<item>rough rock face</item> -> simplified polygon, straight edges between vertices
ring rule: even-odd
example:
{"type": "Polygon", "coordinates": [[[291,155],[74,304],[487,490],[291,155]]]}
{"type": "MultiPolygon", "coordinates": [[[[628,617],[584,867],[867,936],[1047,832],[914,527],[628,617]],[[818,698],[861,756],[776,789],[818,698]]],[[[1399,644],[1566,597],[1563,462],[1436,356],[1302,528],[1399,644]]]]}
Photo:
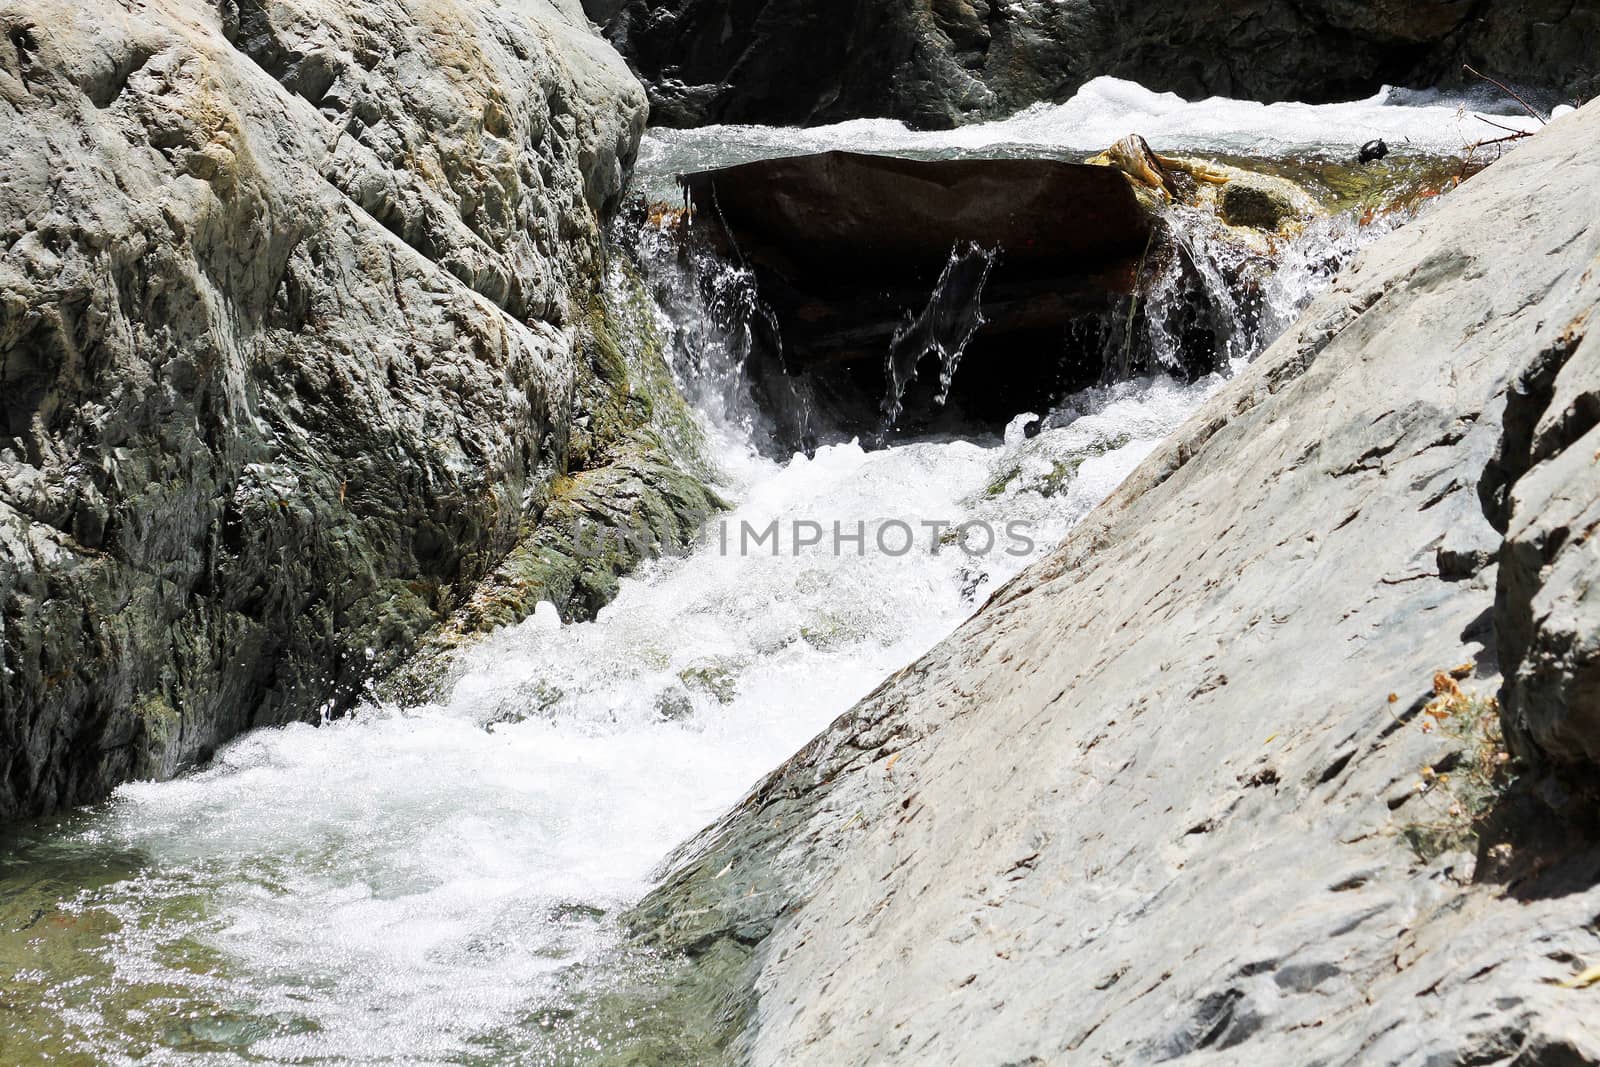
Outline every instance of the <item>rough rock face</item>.
{"type": "Polygon", "coordinates": [[[1591,304],[1566,321],[1532,361],[1513,390],[1508,405],[1504,443],[1486,495],[1506,536],[1499,578],[1496,619],[1499,654],[1506,674],[1505,703],[1509,726],[1527,745],[1560,764],[1589,769],[1600,763],[1600,537],[1600,364],[1600,331],[1589,333],[1596,310],[1591,304]]]}
{"type": "Polygon", "coordinates": [[[1600,226],[1590,194],[1600,175],[1600,104],[1562,120],[1364,255],[1291,331],[1207,406],[1051,556],[1001,592],[960,631],[839,720],[679,856],[674,874],[633,916],[644,944],[685,954],[642,994],[646,1003],[723,1005],[717,1044],[754,1063],[1481,1063],[1600,1064],[1594,965],[1600,964],[1600,852],[1549,832],[1563,803],[1592,811],[1596,751],[1596,503],[1600,477],[1593,322],[1600,299],[1600,226]],[[1502,764],[1492,707],[1502,674],[1525,785],[1474,795],[1474,774],[1502,764]]]}
{"type": "Polygon", "coordinates": [[[1164,0],[1136,4],[1097,0],[585,0],[585,6],[634,65],[650,89],[655,122],[683,127],[718,122],[817,123],[863,116],[886,116],[933,128],[1015,110],[1030,103],[1064,99],[1092,77],[1109,74],[1184,94],[1320,101],[1369,95],[1384,83],[1429,86],[1458,79],[1463,61],[1497,76],[1544,86],[1586,99],[1600,90],[1600,3],[1588,0],[1536,0],[1515,4],[1464,3],[1453,0],[1369,3],[1350,0],[1237,0],[1201,6],[1164,0]]]}
{"type": "Polygon", "coordinates": [[[95,798],[128,776],[166,776],[249,727],[313,717],[349,702],[368,678],[394,663],[533,525],[564,468],[599,463],[627,425],[590,426],[591,397],[608,392],[578,343],[601,271],[600,221],[618,198],[647,115],[643,91],[572,0],[148,0],[0,2],[0,139],[0,600],[0,819],[95,798]]]}
{"type": "Polygon", "coordinates": [[[376,686],[379,697],[411,707],[444,698],[464,667],[454,653],[500,627],[521,623],[542,602],[551,603],[566,622],[590,619],[620,591],[620,577],[646,559],[691,547],[706,520],[729,505],[709,486],[721,476],[706,460],[701,425],[676,387],[666,361],[666,341],[635,260],[623,248],[608,267],[609,281],[580,343],[579,360],[593,370],[580,397],[581,415],[574,426],[569,475],[555,479],[535,522],[457,610],[421,642],[417,654],[376,686]]]}

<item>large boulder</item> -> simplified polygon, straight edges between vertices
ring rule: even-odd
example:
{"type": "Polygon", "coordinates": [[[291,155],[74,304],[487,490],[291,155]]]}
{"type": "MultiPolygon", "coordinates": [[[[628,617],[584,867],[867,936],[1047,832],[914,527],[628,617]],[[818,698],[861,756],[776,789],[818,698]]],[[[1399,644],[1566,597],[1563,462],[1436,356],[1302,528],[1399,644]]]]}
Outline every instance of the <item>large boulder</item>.
{"type": "Polygon", "coordinates": [[[453,608],[539,518],[562,471],[606,462],[608,447],[641,421],[605,398],[630,391],[586,353],[602,262],[601,222],[618,201],[647,116],[644,92],[572,0],[167,0],[134,8],[115,0],[0,2],[0,139],[0,603],[0,820],[96,798],[129,776],[168,776],[247,728],[337,712],[453,608]]]}
{"type": "Polygon", "coordinates": [[[747,369],[782,429],[798,407],[814,419],[788,435],[874,435],[889,421],[905,426],[942,408],[941,390],[963,417],[995,426],[1067,389],[1098,381],[1104,370],[1103,322],[1127,320],[1126,306],[1157,225],[1121,174],[1107,168],[1043,159],[915,160],[841,151],[760,161],[681,177],[691,210],[684,239],[706,243],[749,269],[773,329],[757,331],[747,369]],[[957,361],[972,369],[952,379],[923,374],[922,396],[902,413],[919,364],[943,361],[948,373],[957,361]],[[789,379],[802,395],[799,404],[784,394],[789,379]]]}
{"type": "Polygon", "coordinates": [[[1427,87],[1462,80],[1461,63],[1472,62],[1488,73],[1586,99],[1600,90],[1600,3],[1590,0],[1536,0],[1515,4],[1356,2],[1349,0],[1239,0],[1198,6],[1166,0],[1134,4],[1101,0],[585,0],[587,8],[646,80],[658,123],[684,127],[720,122],[811,124],[864,116],[898,117],[919,126],[941,127],[1068,97],[1092,77],[1109,74],[1185,95],[1321,101],[1368,96],[1385,83],[1427,87]]]}
{"type": "Polygon", "coordinates": [[[738,332],[750,342],[744,369],[786,449],[829,437],[889,440],[889,435],[1003,428],[1018,412],[1047,409],[1072,392],[1132,374],[1163,371],[1193,379],[1220,369],[1239,335],[1252,336],[1260,321],[1259,285],[1290,239],[1328,211],[1291,179],[1218,163],[1158,156],[1136,135],[1086,163],[1037,158],[918,159],[837,151],[756,161],[679,177],[688,207],[667,229],[695,249],[707,246],[746,269],[761,307],[738,332]]]}
{"type": "MultiPolygon", "coordinates": [[[[649,952],[638,995],[666,1019],[694,1004],[714,1017],[670,1054],[772,1063],[1469,1063],[1600,1063],[1595,1004],[1600,857],[1592,839],[1549,832],[1559,820],[1592,814],[1600,728],[1595,716],[1596,347],[1590,334],[1600,299],[1600,222],[1591,201],[1600,173],[1600,103],[1560,121],[1364,254],[1292,330],[1217,395],[1051,555],[1001,591],[964,627],[833,724],[676,857],[670,876],[630,919],[649,952]],[[1494,702],[1504,680],[1511,753],[1494,702]]],[[[660,1030],[640,1029],[641,1056],[659,1052],[660,1030]]]]}

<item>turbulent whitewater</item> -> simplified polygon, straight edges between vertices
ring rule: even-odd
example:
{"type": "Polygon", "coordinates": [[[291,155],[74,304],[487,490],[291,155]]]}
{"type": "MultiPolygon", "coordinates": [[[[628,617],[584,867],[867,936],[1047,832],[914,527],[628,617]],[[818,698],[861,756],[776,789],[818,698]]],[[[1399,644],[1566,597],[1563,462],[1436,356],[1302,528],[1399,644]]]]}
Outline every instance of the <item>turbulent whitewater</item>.
{"type": "MultiPolygon", "coordinates": [[[[506,1062],[547,1049],[548,1011],[572,967],[603,958],[616,937],[607,917],[643,895],[661,858],[891,672],[918,656],[1095,506],[1224,380],[1216,375],[1188,385],[1163,376],[1121,381],[1069,398],[1053,412],[1020,413],[1003,440],[929,441],[871,452],[851,442],[777,462],[756,448],[758,415],[738,406],[738,368],[690,358],[685,343],[673,346],[684,393],[699,403],[734,512],[713,522],[693,553],[647,565],[593,624],[564,626],[548,611],[473,648],[448,700],[408,711],[375,702],[342,721],[255,733],[221,751],[209,769],[172,783],[126,785],[104,808],[23,831],[0,872],[0,959],[7,969],[0,1027],[44,1053],[175,1063],[203,1053],[259,1062],[506,1062]],[[968,522],[1027,530],[1030,549],[1005,539],[985,553],[946,535],[968,522]],[[776,524],[779,543],[739,552],[738,532],[776,524]],[[913,551],[885,551],[878,534],[902,525],[916,533],[913,551]],[[797,523],[829,531],[822,545],[795,546],[797,523]],[[839,548],[834,525],[866,535],[839,548]]],[[[1102,78],[1071,102],[948,134],[914,134],[888,123],[854,123],[817,132],[750,128],[656,134],[647,141],[641,183],[663,188],[676,170],[784,152],[858,146],[939,154],[1096,149],[1135,129],[1166,150],[1341,154],[1376,135],[1450,152],[1484,131],[1447,100],[1410,106],[1390,97],[1332,107],[1180,101],[1102,78]]],[[[1364,238],[1349,219],[1308,234],[1267,289],[1271,329],[1280,329],[1364,238]]],[[[681,339],[710,328],[679,313],[666,326],[681,339]]],[[[1254,338],[1233,356],[1248,359],[1266,338],[1254,338]]]]}
{"type": "Polygon", "coordinates": [[[1158,152],[1274,157],[1314,155],[1353,158],[1356,147],[1381,138],[1406,155],[1457,155],[1475,143],[1504,133],[1488,123],[1532,132],[1539,124],[1520,110],[1490,96],[1449,97],[1434,93],[1388,89],[1367,100],[1338,104],[1265,103],[1217,98],[1193,102],[1112,77],[1094,79],[1067,103],[1034,105],[1005,120],[964,127],[954,131],[916,131],[895,120],[866,119],[803,130],[756,126],[718,126],[654,132],[641,149],[640,182],[652,193],[668,196],[672,175],[770,157],[839,149],[933,157],[1006,156],[1075,158],[1096,153],[1133,131],[1145,137],[1158,152]]]}

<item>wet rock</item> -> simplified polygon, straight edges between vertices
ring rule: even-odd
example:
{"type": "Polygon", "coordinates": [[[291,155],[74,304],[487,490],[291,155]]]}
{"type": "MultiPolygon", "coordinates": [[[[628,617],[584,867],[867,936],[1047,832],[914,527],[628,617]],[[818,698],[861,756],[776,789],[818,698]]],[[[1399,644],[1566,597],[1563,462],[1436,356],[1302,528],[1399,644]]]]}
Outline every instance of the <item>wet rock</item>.
{"type": "Polygon", "coordinates": [[[1219,196],[1219,215],[1230,226],[1244,226],[1267,231],[1277,232],[1283,229],[1286,223],[1306,220],[1318,210],[1305,194],[1286,181],[1258,176],[1228,182],[1219,196]]]}
{"type": "Polygon", "coordinates": [[[586,7],[647,83],[656,123],[687,127],[719,122],[811,124],[882,115],[933,129],[1009,113],[1036,102],[1065,100],[1092,77],[1109,74],[1197,99],[1212,95],[1318,102],[1368,97],[1387,84],[1425,88],[1464,82],[1463,63],[1519,84],[1542,86],[1583,101],[1599,91],[1600,2],[1547,0],[1473,7],[1449,1],[1362,4],[1341,0],[1257,0],[1201,7],[1165,0],[1133,6],[1102,0],[851,0],[586,0],[586,7]]]}
{"type": "MultiPolygon", "coordinates": [[[[689,234],[753,269],[761,302],[771,314],[754,365],[778,412],[798,406],[786,393],[792,378],[809,404],[845,434],[873,433],[882,427],[881,399],[900,403],[904,386],[924,357],[957,353],[965,370],[956,381],[952,403],[968,416],[1003,425],[1014,413],[1102,375],[1104,327],[1135,286],[1135,275],[1151,244],[1154,222],[1120,174],[1102,168],[1048,160],[980,159],[929,161],[835,152],[753,163],[683,178],[694,212],[689,234]]],[[[909,410],[933,417],[936,393],[949,384],[928,371],[909,410]]]]}
{"type": "Polygon", "coordinates": [[[1154,205],[1174,203],[1207,209],[1228,225],[1287,235],[1297,225],[1327,214],[1325,210],[1304,187],[1286,178],[1218,162],[1158,155],[1141,136],[1130,135],[1088,161],[1091,165],[1108,166],[1124,173],[1144,200],[1154,205]]]}
{"type": "Polygon", "coordinates": [[[132,12],[119,2],[0,4],[0,138],[0,376],[0,819],[95,799],[128,778],[170,776],[245,729],[337,712],[404,657],[538,521],[534,509],[558,474],[604,462],[584,455],[585,432],[611,388],[583,355],[601,269],[601,221],[617,202],[646,118],[642,89],[573,3],[355,0],[181,1],[132,12]]]}
{"type": "Polygon", "coordinates": [[[843,151],[769,160],[685,176],[683,184],[694,209],[694,224],[727,235],[729,251],[788,266],[793,274],[807,273],[809,283],[846,291],[867,279],[914,275],[920,283],[933,281],[955,243],[1003,248],[1008,271],[1036,276],[1092,276],[1139,254],[1149,236],[1150,224],[1123,182],[1095,167],[1044,159],[966,159],[927,161],[843,151]]]}
{"type": "Polygon", "coordinates": [[[1224,388],[1052,554],[1001,591],[961,630],[852,708],[675,857],[663,884],[629,918],[656,969],[613,1010],[717,1004],[699,1059],[721,1051],[744,1063],[956,1063],[980,1055],[996,1062],[1489,1062],[1531,1053],[1539,1062],[1600,1063],[1600,1034],[1583,987],[1599,954],[1600,850],[1579,834],[1558,852],[1538,844],[1553,814],[1513,789],[1493,809],[1508,835],[1476,857],[1456,847],[1424,857],[1407,842],[1445,828],[1470,841],[1480,829],[1435,791],[1451,766],[1463,774],[1493,735],[1462,733],[1438,700],[1483,713],[1503,684],[1508,718],[1554,758],[1593,760],[1592,676],[1596,425],[1590,320],[1600,306],[1600,222],[1590,208],[1600,104],[1558,122],[1365,253],[1280,341],[1224,388]],[[1498,528],[1507,536],[1498,567],[1441,573],[1440,549],[1473,556],[1498,528]]]}
{"type": "Polygon", "coordinates": [[[738,692],[738,672],[744,664],[724,658],[713,658],[690,665],[678,674],[685,688],[703,693],[723,705],[732,704],[738,692]]]}

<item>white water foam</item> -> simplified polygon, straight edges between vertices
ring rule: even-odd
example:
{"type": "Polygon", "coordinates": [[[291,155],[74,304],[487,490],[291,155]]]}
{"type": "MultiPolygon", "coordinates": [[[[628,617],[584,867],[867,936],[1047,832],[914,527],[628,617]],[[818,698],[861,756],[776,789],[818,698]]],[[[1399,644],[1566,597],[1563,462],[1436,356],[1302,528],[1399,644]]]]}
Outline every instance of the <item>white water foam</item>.
{"type": "MultiPolygon", "coordinates": [[[[123,923],[111,949],[119,986],[157,983],[250,1025],[214,1024],[210,1039],[270,1059],[453,1061],[472,1056],[475,1037],[516,1029],[551,991],[556,971],[604,946],[606,928],[591,918],[639,898],[659,860],[881,679],[931,646],[1029,557],[1005,555],[1004,522],[1023,520],[1042,549],[1113,489],[1221,380],[1185,386],[1163,378],[1123,383],[1081,398],[1087,412],[1066,427],[1011,444],[917,444],[874,453],[846,444],[780,465],[747,454],[730,457],[743,479],[724,555],[719,524],[696,554],[650,565],[593,624],[562,626],[547,613],[495,635],[468,655],[468,670],[446,703],[414,710],[370,706],[346,721],[257,732],[225,749],[210,770],[173,783],[127,785],[92,833],[105,847],[143,853],[149,873],[79,897],[76,911],[108,910],[123,923]],[[993,555],[973,559],[920,526],[921,522],[993,521],[1000,539],[993,555]],[[791,522],[843,523],[848,533],[867,520],[866,552],[826,544],[794,554],[791,522]],[[780,551],[733,552],[745,523],[762,532],[777,518],[783,531],[780,551]],[[202,975],[169,963],[196,943],[220,955],[223,964],[202,975]],[[899,556],[899,533],[880,550],[876,531],[896,519],[915,529],[919,548],[899,556]],[[1084,461],[1065,486],[1047,485],[1064,458],[1084,461]],[[200,898],[200,907],[173,915],[171,900],[200,898]]],[[[110,1060],[127,1051],[87,1004],[74,1014],[92,1049],[110,1060]]]]}
{"type": "Polygon", "coordinates": [[[646,192],[656,198],[672,197],[671,176],[760,159],[832,150],[944,157],[968,155],[1078,158],[1101,151],[1131,132],[1143,135],[1157,152],[1260,157],[1320,156],[1353,159],[1361,144],[1384,138],[1396,153],[1437,156],[1459,155],[1476,142],[1503,134],[1484,120],[1517,130],[1534,131],[1539,123],[1527,114],[1490,111],[1482,94],[1450,96],[1387,89],[1366,100],[1324,106],[1287,102],[1267,104],[1221,98],[1191,101],[1116,78],[1100,76],[1063,104],[1032,106],[1011,117],[948,131],[914,131],[895,120],[858,120],[808,129],[751,126],[715,126],[689,130],[653,130],[641,148],[640,172],[650,180],[646,192]]]}

